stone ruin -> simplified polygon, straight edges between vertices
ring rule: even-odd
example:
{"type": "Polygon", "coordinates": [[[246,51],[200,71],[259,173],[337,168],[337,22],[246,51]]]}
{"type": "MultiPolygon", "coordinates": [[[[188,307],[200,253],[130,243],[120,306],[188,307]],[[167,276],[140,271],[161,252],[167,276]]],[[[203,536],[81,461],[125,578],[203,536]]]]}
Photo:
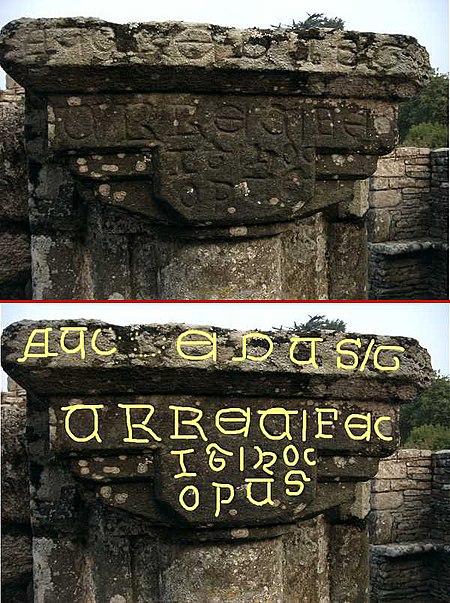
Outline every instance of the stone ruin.
{"type": "Polygon", "coordinates": [[[0,63],[26,91],[26,150],[29,163],[32,295],[36,299],[361,299],[367,298],[367,178],[375,171],[378,157],[392,151],[397,141],[397,103],[416,94],[430,69],[426,52],[412,37],[330,30],[239,30],[202,24],[154,23],[119,25],[91,19],[22,19],[6,25],[0,37],[0,63]]]}
{"type": "Polygon", "coordinates": [[[379,159],[376,173],[369,179],[369,209],[367,213],[369,250],[369,297],[373,299],[448,299],[449,294],[448,281],[449,188],[448,149],[438,149],[398,147],[390,154],[379,159]]]}
{"type": "Polygon", "coordinates": [[[9,326],[3,333],[2,366],[27,392],[27,434],[30,475],[34,599],[40,603],[107,603],[197,603],[201,602],[364,603],[369,598],[368,535],[366,518],[369,511],[370,479],[376,475],[380,458],[393,454],[399,444],[398,407],[412,399],[431,376],[430,356],[412,339],[326,332],[311,334],[302,342],[293,331],[245,334],[227,329],[181,325],[148,325],[120,327],[94,321],[19,322],[9,326]],[[343,338],[360,339],[360,348],[352,357],[352,370],[339,367],[336,354],[343,338]]]}
{"type": "Polygon", "coordinates": [[[414,603],[444,603],[449,600],[450,586],[450,450],[432,452],[428,450],[402,449],[387,458],[381,460],[378,473],[372,482],[371,509],[369,520],[371,567],[371,603],[395,603],[403,601],[414,603]]]}

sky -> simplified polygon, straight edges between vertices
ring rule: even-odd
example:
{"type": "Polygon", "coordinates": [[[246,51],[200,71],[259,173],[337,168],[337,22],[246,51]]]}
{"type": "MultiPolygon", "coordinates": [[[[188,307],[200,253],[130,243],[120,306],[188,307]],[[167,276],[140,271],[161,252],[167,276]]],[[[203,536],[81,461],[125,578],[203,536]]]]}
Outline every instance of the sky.
{"type": "MultiPolygon", "coordinates": [[[[449,375],[449,305],[438,303],[349,303],[342,302],[320,303],[289,302],[285,303],[270,302],[266,303],[172,303],[168,302],[152,303],[91,303],[33,303],[2,304],[1,313],[2,329],[9,324],[23,319],[38,320],[47,320],[63,318],[97,318],[109,323],[121,325],[145,323],[165,323],[174,322],[232,328],[248,331],[257,328],[264,332],[280,326],[289,327],[307,321],[309,316],[320,314],[330,319],[338,318],[346,322],[348,331],[370,334],[414,337],[430,353],[434,369],[449,375]]],[[[7,383],[2,374],[2,388],[7,383]]]]}
{"type": "MultiPolygon", "coordinates": [[[[384,33],[400,33],[414,36],[429,50],[432,65],[444,73],[448,73],[448,0],[252,0],[228,0],[221,2],[210,0],[165,0],[161,2],[150,2],[146,0],[129,0],[122,2],[107,0],[26,0],[0,0],[0,25],[21,17],[33,17],[92,16],[115,22],[160,21],[169,20],[210,23],[244,28],[253,26],[267,28],[272,25],[285,24],[305,19],[308,13],[324,13],[330,17],[337,16],[343,19],[348,30],[370,31],[384,33]]],[[[0,86],[4,85],[3,73],[1,75],[0,86]]]]}

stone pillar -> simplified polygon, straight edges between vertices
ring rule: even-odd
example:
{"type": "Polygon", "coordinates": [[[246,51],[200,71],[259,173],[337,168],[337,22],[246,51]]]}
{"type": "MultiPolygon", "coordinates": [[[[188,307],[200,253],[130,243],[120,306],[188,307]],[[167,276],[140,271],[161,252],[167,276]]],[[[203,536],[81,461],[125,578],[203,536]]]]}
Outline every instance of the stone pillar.
{"type": "MultiPolygon", "coordinates": [[[[368,480],[376,474],[379,458],[392,454],[397,446],[399,405],[412,399],[431,373],[429,355],[412,339],[353,335],[342,347],[353,350],[353,370],[337,368],[338,343],[348,336],[331,332],[315,333],[317,350],[313,353],[310,340],[296,340],[302,334],[286,331],[250,335],[224,329],[181,325],[149,325],[121,327],[90,321],[21,322],[9,326],[3,334],[3,368],[28,391],[27,419],[31,473],[34,581],[36,602],[51,603],[67,600],[76,603],[179,603],[209,601],[304,603],[360,603],[368,601],[368,548],[365,518],[368,512],[368,480]],[[385,370],[399,362],[399,371],[385,370]],[[243,355],[243,341],[249,344],[243,355]]],[[[348,365],[348,354],[340,360],[348,365]]]]}
{"type": "Polygon", "coordinates": [[[119,25],[91,19],[18,20],[5,26],[0,39],[0,63],[26,90],[34,297],[38,299],[95,298],[225,298],[280,299],[365,298],[367,285],[365,212],[342,216],[338,205],[352,205],[355,184],[374,173],[378,157],[392,150],[397,138],[397,103],[415,94],[428,74],[428,54],[412,37],[329,30],[239,30],[203,24],[155,23],[119,25]]]}

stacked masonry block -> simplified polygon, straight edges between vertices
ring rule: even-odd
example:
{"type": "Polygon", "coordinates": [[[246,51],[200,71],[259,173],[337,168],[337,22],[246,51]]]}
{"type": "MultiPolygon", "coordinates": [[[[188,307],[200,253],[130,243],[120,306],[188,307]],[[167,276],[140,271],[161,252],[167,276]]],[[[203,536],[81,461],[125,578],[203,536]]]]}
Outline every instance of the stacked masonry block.
{"type": "Polygon", "coordinates": [[[440,149],[433,151],[427,148],[413,148],[399,147],[392,153],[379,159],[377,170],[369,182],[368,236],[369,244],[369,296],[374,299],[445,299],[448,295],[448,149],[440,149]]]}
{"type": "Polygon", "coordinates": [[[369,520],[371,551],[371,603],[397,603],[406,602],[425,603],[447,601],[450,590],[449,572],[450,550],[449,510],[450,506],[450,451],[432,452],[428,450],[402,449],[380,463],[378,473],[372,482],[371,509],[369,520]]]}

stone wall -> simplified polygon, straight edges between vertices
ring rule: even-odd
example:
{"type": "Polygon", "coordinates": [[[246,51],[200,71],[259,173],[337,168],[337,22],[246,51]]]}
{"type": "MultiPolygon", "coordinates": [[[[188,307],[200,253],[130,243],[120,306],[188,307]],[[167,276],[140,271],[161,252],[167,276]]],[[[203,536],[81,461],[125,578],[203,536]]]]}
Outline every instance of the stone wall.
{"type": "Polygon", "coordinates": [[[2,476],[2,598],[9,603],[27,603],[32,600],[32,565],[28,467],[25,443],[26,398],[24,390],[9,378],[8,383],[8,391],[1,394],[2,476]]]}
{"type": "Polygon", "coordinates": [[[0,140],[0,299],[28,299],[31,295],[31,272],[30,231],[28,213],[27,171],[23,137],[24,129],[24,91],[8,76],[6,81],[7,89],[0,92],[0,119],[2,126],[2,134],[0,140]]]}
{"type": "Polygon", "coordinates": [[[371,548],[371,586],[373,603],[391,603],[405,601],[423,602],[438,601],[447,602],[450,591],[449,571],[450,565],[450,523],[449,519],[450,501],[450,451],[433,452],[425,450],[402,449],[380,462],[378,473],[372,482],[371,509],[369,516],[369,525],[371,548]]]}
{"type": "Polygon", "coordinates": [[[441,249],[436,249],[432,257],[431,284],[431,288],[437,299],[448,299],[448,243],[449,221],[449,188],[448,149],[438,149],[431,152],[431,214],[430,237],[447,242],[447,246],[444,245],[441,249]]]}
{"type": "Polygon", "coordinates": [[[393,153],[379,159],[377,170],[370,182],[368,221],[369,261],[369,297],[376,299],[446,299],[448,295],[448,149],[431,150],[426,148],[412,148],[398,147],[393,153]]]}

